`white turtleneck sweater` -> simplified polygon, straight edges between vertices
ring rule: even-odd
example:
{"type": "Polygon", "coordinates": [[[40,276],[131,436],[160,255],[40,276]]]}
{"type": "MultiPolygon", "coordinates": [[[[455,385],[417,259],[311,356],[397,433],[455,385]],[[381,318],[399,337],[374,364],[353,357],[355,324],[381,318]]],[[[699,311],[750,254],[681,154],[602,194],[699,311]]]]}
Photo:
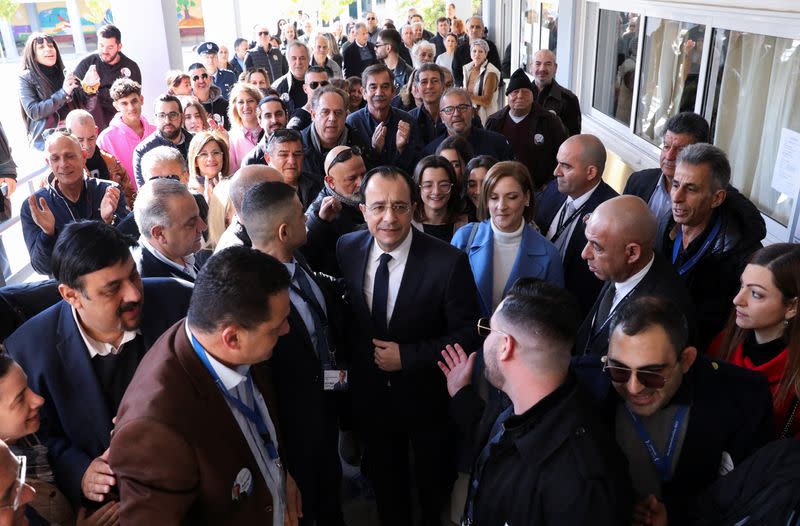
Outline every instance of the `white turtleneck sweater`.
{"type": "Polygon", "coordinates": [[[494,310],[503,298],[505,288],[515,262],[521,241],[525,222],[521,221],[519,228],[515,231],[510,233],[503,232],[498,229],[490,219],[490,223],[493,233],[493,281],[492,310],[494,310]]]}

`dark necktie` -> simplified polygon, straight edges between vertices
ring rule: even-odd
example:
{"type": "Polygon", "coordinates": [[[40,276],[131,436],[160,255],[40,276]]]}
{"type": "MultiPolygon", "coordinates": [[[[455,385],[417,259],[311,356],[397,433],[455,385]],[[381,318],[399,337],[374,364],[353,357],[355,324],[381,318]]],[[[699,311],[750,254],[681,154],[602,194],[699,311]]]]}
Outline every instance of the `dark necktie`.
{"type": "Polygon", "coordinates": [[[616,291],[615,283],[610,283],[610,285],[606,290],[602,298],[597,311],[593,325],[593,333],[597,333],[603,325],[611,313],[611,309],[616,291]]]}
{"type": "Polygon", "coordinates": [[[327,341],[327,321],[324,311],[319,303],[309,280],[300,264],[296,264],[293,278],[299,287],[300,295],[308,306],[311,314],[314,325],[313,331],[316,336],[316,342],[315,349],[318,356],[324,366],[329,365],[329,351],[327,341]]]}
{"type": "Polygon", "coordinates": [[[389,280],[389,273],[388,264],[392,257],[389,253],[383,253],[380,257],[380,261],[375,275],[374,282],[372,304],[372,317],[376,328],[384,338],[388,330],[388,316],[387,311],[389,280]]]}

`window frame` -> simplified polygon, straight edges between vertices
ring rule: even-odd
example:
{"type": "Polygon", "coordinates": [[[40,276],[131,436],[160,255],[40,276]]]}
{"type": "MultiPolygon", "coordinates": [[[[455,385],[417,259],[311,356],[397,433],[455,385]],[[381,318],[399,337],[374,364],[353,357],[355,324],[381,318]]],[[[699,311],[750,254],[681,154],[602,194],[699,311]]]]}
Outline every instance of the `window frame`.
{"type": "MultiPolygon", "coordinates": [[[[577,30],[570,43],[576,51],[573,55],[575,61],[568,66],[574,73],[576,92],[579,97],[583,113],[583,132],[596,134],[609,149],[617,153],[634,171],[658,166],[660,148],[635,133],[635,120],[637,119],[644,36],[650,17],[705,25],[705,30],[695,111],[704,115],[708,88],[709,63],[713,44],[712,39],[715,30],[730,30],[800,40],[800,12],[767,11],[754,9],[742,0],[730,0],[727,6],[697,6],[683,2],[659,3],[648,1],[599,0],[595,1],[580,0],[574,4],[577,30]],[[640,27],[631,118],[627,126],[593,107],[596,62],[600,9],[616,11],[637,12],[640,17],[640,27]]],[[[789,226],[784,226],[762,212],[767,228],[766,243],[790,241],[795,218],[800,210],[800,199],[795,198],[789,226]]]]}

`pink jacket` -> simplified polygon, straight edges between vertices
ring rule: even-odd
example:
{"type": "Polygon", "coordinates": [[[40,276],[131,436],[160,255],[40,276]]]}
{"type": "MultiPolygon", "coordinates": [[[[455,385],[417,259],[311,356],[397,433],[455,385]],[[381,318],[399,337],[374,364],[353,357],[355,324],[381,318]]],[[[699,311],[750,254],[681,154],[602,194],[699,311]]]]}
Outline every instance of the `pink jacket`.
{"type": "Polygon", "coordinates": [[[229,141],[230,171],[229,175],[233,175],[240,167],[244,159],[255,147],[258,142],[257,137],[252,136],[248,137],[245,133],[244,128],[238,127],[232,127],[229,133],[229,141]],[[254,143],[252,138],[256,138],[254,143]]]}
{"type": "Polygon", "coordinates": [[[134,189],[138,189],[133,169],[132,157],[135,149],[138,144],[156,130],[156,127],[148,122],[144,117],[140,117],[142,123],[144,127],[143,135],[140,137],[127,125],[123,122],[119,114],[116,114],[106,129],[102,131],[98,137],[97,144],[101,149],[111,154],[119,160],[126,170],[132,182],[134,189]]]}

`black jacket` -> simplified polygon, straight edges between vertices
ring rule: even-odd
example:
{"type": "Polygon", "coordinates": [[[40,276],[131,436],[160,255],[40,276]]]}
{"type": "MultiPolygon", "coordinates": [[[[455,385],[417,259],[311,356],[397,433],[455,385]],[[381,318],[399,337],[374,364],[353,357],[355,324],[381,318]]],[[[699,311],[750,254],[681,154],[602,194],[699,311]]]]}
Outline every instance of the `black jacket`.
{"type": "MultiPolygon", "coordinates": [[[[568,134],[560,119],[534,102],[526,122],[530,125],[527,133],[521,137],[506,136],[515,151],[517,160],[526,165],[533,179],[535,188],[541,188],[553,179],[555,168],[557,164],[556,155],[561,144],[568,138],[568,134]]],[[[485,129],[502,134],[505,123],[511,109],[508,106],[487,118],[485,129]]]]}
{"type": "Polygon", "coordinates": [[[673,261],[673,250],[678,228],[671,220],[663,239],[662,254],[672,262],[676,271],[699,250],[711,233],[716,222],[720,221],[720,228],[709,248],[693,267],[680,276],[686,286],[696,309],[698,333],[697,343],[702,350],[722,329],[731,311],[733,299],[739,289],[741,273],[753,252],[762,247],[761,241],[765,232],[763,219],[756,207],[737,192],[728,196],[742,196],[725,200],[717,209],[704,233],[696,239],[673,261]]]}
{"type": "Polygon", "coordinates": [[[287,73],[289,70],[287,60],[278,48],[271,48],[266,52],[260,45],[256,49],[249,51],[245,60],[245,69],[248,71],[261,67],[266,69],[270,77],[270,84],[287,73]]]}
{"type": "Polygon", "coordinates": [[[365,222],[363,215],[358,207],[342,203],[342,209],[334,220],[328,222],[318,217],[323,198],[333,195],[327,185],[323,185],[322,189],[306,211],[307,243],[300,249],[311,267],[326,274],[337,277],[341,275],[336,258],[335,251],[337,241],[343,235],[365,227],[365,222]]]}
{"type": "Polygon", "coordinates": [[[362,61],[360,54],[360,48],[355,42],[342,50],[343,64],[342,68],[344,79],[352,76],[356,76],[360,78],[363,72],[368,66],[379,63],[376,57],[374,44],[371,42],[367,42],[366,47],[368,48],[371,58],[362,61]]]}
{"type": "MultiPolygon", "coordinates": [[[[505,421],[505,431],[501,439],[492,448],[480,474],[478,487],[474,500],[474,524],[483,526],[526,525],[573,525],[586,524],[615,526],[628,523],[632,503],[630,484],[627,477],[626,463],[602,414],[571,374],[564,383],[522,415],[513,415],[505,421]]],[[[474,425],[481,416],[483,402],[472,385],[459,390],[451,402],[451,412],[463,434],[476,434],[475,459],[490,439],[491,428],[504,408],[499,403],[487,408],[478,426],[474,425]]],[[[471,483],[477,476],[474,465],[471,483]]]]}
{"type": "MultiPolygon", "coordinates": [[[[313,123],[302,130],[301,135],[304,151],[303,169],[302,172],[315,182],[317,186],[314,193],[306,204],[310,204],[317,194],[322,188],[325,175],[324,170],[324,162],[329,150],[320,151],[315,147],[311,137],[311,134],[314,127],[313,123]]],[[[342,144],[353,147],[356,146],[361,150],[367,171],[379,164],[375,154],[371,146],[366,143],[363,138],[352,126],[345,124],[347,135],[347,140],[342,144]]],[[[254,154],[259,155],[263,160],[263,152],[259,151],[254,154]]],[[[248,162],[247,164],[257,164],[248,162]]]]}
{"type": "MultiPolygon", "coordinates": [[[[458,46],[455,50],[451,68],[453,73],[455,86],[464,87],[463,70],[463,66],[471,62],[471,51],[469,41],[458,46]]],[[[485,39],[489,47],[489,52],[486,59],[499,70],[502,66],[500,57],[496,46],[491,40],[485,39]]]]}
{"type": "Polygon", "coordinates": [[[110,89],[116,79],[123,78],[128,78],[142,84],[142,77],[140,69],[136,62],[121,52],[119,54],[120,60],[112,65],[102,61],[98,53],[93,53],[85,57],[75,66],[74,73],[78,78],[83,78],[91,65],[95,66],[100,78],[100,86],[97,93],[97,104],[90,110],[100,131],[105,129],[117,113],[110,95],[110,89]]]}
{"type": "Polygon", "coordinates": [[[398,62],[398,63],[393,71],[395,87],[398,92],[406,84],[414,70],[412,66],[401,57],[398,62]]]}
{"type": "Polygon", "coordinates": [[[549,91],[544,98],[544,100],[540,100],[539,91],[535,83],[531,84],[534,94],[534,99],[546,109],[552,111],[561,118],[570,135],[581,134],[581,113],[579,101],[576,95],[553,80],[552,84],[549,91]]]}
{"type": "Polygon", "coordinates": [[[178,278],[193,283],[196,279],[185,272],[167,264],[160,260],[147,248],[140,244],[140,245],[131,248],[131,253],[141,277],[151,277],[178,278]]]}
{"type": "Polygon", "coordinates": [[[210,88],[210,96],[208,101],[201,103],[208,114],[212,119],[216,115],[222,118],[224,128],[229,131],[231,124],[228,115],[228,110],[229,104],[226,98],[222,97],[222,90],[214,84],[210,88]]]}
{"type": "Polygon", "coordinates": [[[141,169],[141,160],[143,155],[149,151],[159,146],[168,146],[179,150],[188,165],[188,149],[193,137],[186,129],[182,129],[184,139],[182,143],[176,145],[172,141],[161,136],[159,131],[154,132],[139,143],[135,149],[133,155],[134,174],[137,182],[137,186],[140,187],[145,183],[141,169]]]}
{"type": "MultiPolygon", "coordinates": [[[[500,161],[515,160],[515,154],[508,140],[502,135],[496,132],[491,131],[473,126],[468,137],[465,137],[472,147],[475,156],[482,155],[489,155],[500,161]]],[[[430,155],[434,154],[437,148],[449,135],[445,132],[434,139],[423,148],[422,152],[422,156],[430,155]]]]}

